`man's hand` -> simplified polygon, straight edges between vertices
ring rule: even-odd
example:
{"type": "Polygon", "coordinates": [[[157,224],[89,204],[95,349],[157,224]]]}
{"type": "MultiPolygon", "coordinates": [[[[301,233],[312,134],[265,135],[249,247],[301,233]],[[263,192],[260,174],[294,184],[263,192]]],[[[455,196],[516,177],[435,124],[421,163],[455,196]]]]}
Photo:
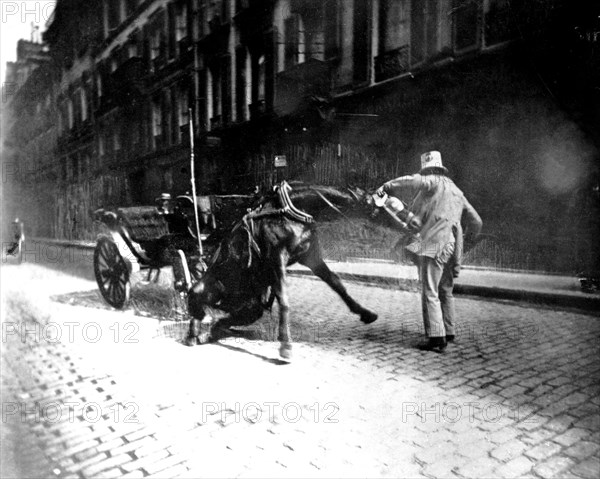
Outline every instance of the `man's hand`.
{"type": "Polygon", "coordinates": [[[378,189],[375,192],[372,197],[374,203],[376,207],[380,208],[384,206],[388,197],[382,186],[378,189]]]}

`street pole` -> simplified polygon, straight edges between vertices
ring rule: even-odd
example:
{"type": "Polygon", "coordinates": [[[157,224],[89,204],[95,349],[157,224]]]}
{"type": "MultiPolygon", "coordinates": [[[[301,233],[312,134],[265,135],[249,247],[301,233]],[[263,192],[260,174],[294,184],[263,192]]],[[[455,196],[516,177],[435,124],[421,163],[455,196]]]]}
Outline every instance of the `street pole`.
{"type": "Polygon", "coordinates": [[[200,227],[199,223],[197,199],[195,175],[195,163],[194,140],[194,132],[193,123],[192,110],[193,109],[189,108],[189,121],[190,143],[190,164],[191,180],[193,200],[194,210],[194,214],[196,230],[199,248],[199,252],[202,257],[203,254],[203,250],[201,237],[200,232],[200,227]]]}

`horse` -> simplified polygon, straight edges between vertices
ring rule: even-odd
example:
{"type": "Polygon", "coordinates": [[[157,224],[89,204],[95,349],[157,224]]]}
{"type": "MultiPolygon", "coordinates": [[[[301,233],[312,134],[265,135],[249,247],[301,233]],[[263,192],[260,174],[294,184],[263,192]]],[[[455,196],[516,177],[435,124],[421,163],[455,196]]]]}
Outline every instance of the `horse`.
{"type": "Polygon", "coordinates": [[[351,214],[365,215],[372,210],[366,192],[357,188],[344,189],[327,186],[298,183],[292,187],[283,181],[277,188],[263,196],[252,210],[225,235],[201,279],[192,286],[188,295],[188,310],[191,317],[188,334],[185,343],[190,346],[214,340],[233,326],[244,326],[256,322],[273,303],[276,297],[279,307],[278,340],[280,344],[279,353],[283,359],[290,359],[292,349],[289,320],[289,296],[286,270],[288,266],[298,263],[307,267],[337,293],[351,311],[365,324],[373,323],[378,317],[376,313],[364,307],[351,297],[337,275],[329,269],[323,259],[315,220],[328,210],[342,215],[351,214]],[[215,308],[229,314],[216,322],[207,312],[207,308],[215,308]]]}

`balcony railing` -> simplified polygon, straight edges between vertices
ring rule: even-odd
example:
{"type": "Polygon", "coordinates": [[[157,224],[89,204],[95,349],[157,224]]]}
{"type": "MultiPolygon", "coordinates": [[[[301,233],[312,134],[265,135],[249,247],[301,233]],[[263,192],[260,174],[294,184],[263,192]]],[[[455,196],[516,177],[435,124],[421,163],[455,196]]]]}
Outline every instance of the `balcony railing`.
{"type": "Polygon", "coordinates": [[[251,119],[254,119],[259,117],[265,114],[266,110],[266,104],[264,100],[259,100],[255,102],[250,104],[249,107],[251,119]]]}
{"type": "Polygon", "coordinates": [[[166,62],[165,55],[161,54],[152,59],[152,65],[153,73],[157,72],[160,68],[164,66],[166,62]]]}
{"type": "Polygon", "coordinates": [[[409,47],[407,44],[396,49],[383,53],[375,58],[375,80],[378,82],[406,73],[409,69],[409,47]]]}
{"type": "Polygon", "coordinates": [[[189,123],[187,124],[181,125],[179,126],[180,138],[181,144],[185,146],[190,144],[190,138],[189,123]]]}
{"type": "Polygon", "coordinates": [[[221,115],[218,115],[211,118],[210,121],[211,130],[219,128],[223,126],[222,117],[221,115]]]}
{"type": "Polygon", "coordinates": [[[146,76],[148,72],[147,67],[142,57],[136,56],[128,59],[119,66],[111,75],[112,85],[114,89],[130,91],[135,90],[141,93],[144,89],[146,76]]]}
{"type": "Polygon", "coordinates": [[[184,56],[188,51],[192,45],[190,38],[186,36],[178,41],[179,56],[184,56]]]}

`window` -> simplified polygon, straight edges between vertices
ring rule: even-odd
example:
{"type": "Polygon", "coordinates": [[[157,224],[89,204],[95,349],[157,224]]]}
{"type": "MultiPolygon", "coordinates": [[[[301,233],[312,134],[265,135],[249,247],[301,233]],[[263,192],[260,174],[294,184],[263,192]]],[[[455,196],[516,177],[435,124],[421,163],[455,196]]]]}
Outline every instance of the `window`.
{"type": "Polygon", "coordinates": [[[174,142],[173,133],[173,128],[175,109],[175,105],[173,104],[174,98],[173,100],[172,90],[168,89],[163,91],[163,129],[165,132],[164,136],[167,144],[171,144],[174,142]]]}
{"type": "Polygon", "coordinates": [[[70,98],[67,101],[67,108],[68,124],[68,128],[71,129],[74,127],[74,116],[73,103],[70,98]]]}
{"type": "Polygon", "coordinates": [[[369,34],[369,23],[370,19],[369,10],[369,2],[365,1],[355,0],[353,14],[353,80],[357,83],[363,82],[368,79],[369,59],[369,47],[370,43],[369,34]]]}
{"type": "Polygon", "coordinates": [[[98,72],[96,76],[96,84],[97,98],[100,99],[103,95],[103,91],[102,76],[101,72],[98,72]]]}
{"type": "Polygon", "coordinates": [[[136,148],[139,146],[140,140],[140,124],[139,120],[138,120],[133,119],[131,123],[131,138],[130,136],[131,141],[131,145],[136,148]]]}
{"type": "Polygon", "coordinates": [[[251,101],[249,91],[250,87],[251,87],[248,73],[250,70],[250,64],[249,66],[250,57],[245,46],[239,46],[236,52],[236,86],[235,90],[236,94],[236,111],[237,121],[243,121],[248,119],[248,106],[251,101]]]}
{"type": "Polygon", "coordinates": [[[457,52],[475,49],[479,44],[479,30],[480,2],[477,0],[454,0],[453,5],[454,37],[454,47],[457,52]]]}
{"type": "Polygon", "coordinates": [[[378,54],[375,60],[375,80],[380,81],[397,76],[409,70],[409,27],[408,23],[409,13],[407,0],[396,1],[392,0],[382,0],[380,4],[379,19],[379,41],[378,54]]]}
{"type": "Polygon", "coordinates": [[[216,17],[222,19],[226,18],[227,1],[221,0],[208,0],[208,17],[209,21],[216,17]]]}
{"type": "Polygon", "coordinates": [[[82,120],[81,111],[81,89],[77,88],[74,93],[73,96],[74,124],[78,125],[80,124],[82,120]]]}
{"type": "Polygon", "coordinates": [[[121,23],[126,19],[127,15],[127,1],[129,0],[119,0],[119,23],[121,23]]]}
{"type": "Polygon", "coordinates": [[[126,0],[126,16],[129,16],[135,12],[137,5],[137,0],[126,0]]]}
{"type": "Polygon", "coordinates": [[[160,139],[162,135],[162,110],[161,105],[160,98],[154,98],[152,102],[152,133],[154,140],[154,145],[156,149],[160,144],[160,139]]]}
{"type": "Polygon", "coordinates": [[[232,68],[231,63],[232,60],[230,55],[222,55],[220,65],[221,89],[221,115],[223,124],[231,122],[232,111],[231,84],[231,72],[232,68]]]}
{"type": "Polygon", "coordinates": [[[128,58],[138,57],[138,45],[135,39],[131,39],[128,44],[127,50],[128,54],[128,58]]]}
{"type": "Polygon", "coordinates": [[[117,28],[120,23],[120,11],[121,9],[120,4],[120,0],[107,0],[108,14],[108,26],[109,30],[113,30],[117,28]]]}
{"type": "Polygon", "coordinates": [[[86,121],[88,118],[88,107],[87,96],[85,88],[81,88],[80,91],[81,116],[82,121],[86,121]]]}
{"type": "Polygon", "coordinates": [[[284,59],[284,68],[288,69],[300,61],[298,57],[299,51],[299,15],[293,15],[285,19],[284,24],[284,36],[285,40],[284,59]]]}
{"type": "Polygon", "coordinates": [[[485,45],[491,45],[503,42],[511,39],[514,35],[514,24],[511,17],[511,10],[509,0],[489,0],[487,3],[487,10],[485,14],[485,45]]]}
{"type": "Polygon", "coordinates": [[[187,27],[188,29],[188,18],[187,3],[180,3],[176,5],[175,14],[175,27],[176,31],[175,36],[176,41],[178,42],[188,36],[187,27]]]}
{"type": "Polygon", "coordinates": [[[408,43],[406,36],[408,29],[408,17],[409,13],[407,0],[381,0],[380,6],[379,27],[379,52],[382,53],[396,49],[408,43]]]}
{"type": "Polygon", "coordinates": [[[185,125],[189,123],[189,100],[188,89],[183,86],[178,88],[178,124],[180,127],[185,125]]]}
{"type": "Polygon", "coordinates": [[[263,54],[258,60],[258,96],[257,100],[261,101],[265,101],[265,88],[266,74],[265,61],[265,57],[263,54]]]}
{"type": "Polygon", "coordinates": [[[113,149],[116,153],[117,152],[121,150],[121,136],[119,130],[115,127],[114,131],[113,132],[113,149]]]}
{"type": "Polygon", "coordinates": [[[160,29],[155,27],[152,31],[150,38],[150,57],[152,60],[156,58],[160,55],[161,47],[161,33],[160,29]]]}
{"type": "Polygon", "coordinates": [[[418,64],[433,56],[438,52],[439,0],[412,0],[412,4],[411,15],[412,19],[411,30],[411,64],[418,64]]]}
{"type": "Polygon", "coordinates": [[[222,104],[221,99],[221,78],[220,65],[217,61],[209,70],[209,88],[208,88],[210,107],[210,114],[211,124],[212,128],[220,126],[221,116],[221,108],[222,104]]]}
{"type": "Polygon", "coordinates": [[[100,157],[104,156],[105,152],[105,145],[103,133],[99,133],[98,140],[98,154],[100,157]]]}
{"type": "Polygon", "coordinates": [[[336,57],[339,55],[340,35],[340,29],[338,5],[336,0],[330,0],[325,3],[325,56],[327,59],[336,57]]]}

